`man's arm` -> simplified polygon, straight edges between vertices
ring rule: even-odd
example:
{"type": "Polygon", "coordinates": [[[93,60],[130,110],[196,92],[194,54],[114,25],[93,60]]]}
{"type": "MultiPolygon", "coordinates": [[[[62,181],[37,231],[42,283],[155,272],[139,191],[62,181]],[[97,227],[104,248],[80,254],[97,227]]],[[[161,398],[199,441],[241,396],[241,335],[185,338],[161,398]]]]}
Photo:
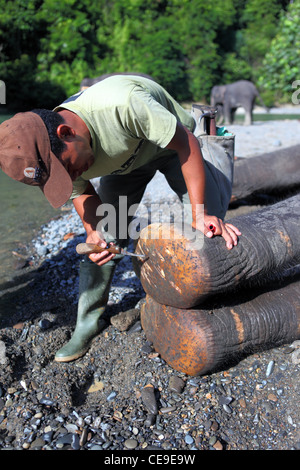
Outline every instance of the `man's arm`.
{"type": "MultiPolygon", "coordinates": [[[[77,198],[73,199],[73,203],[76,210],[81,219],[87,234],[86,242],[101,245],[99,246],[106,247],[106,241],[101,238],[99,232],[97,232],[97,225],[100,221],[100,217],[96,215],[97,209],[101,203],[101,201],[90,182],[85,192],[77,198]]],[[[110,260],[115,256],[106,250],[101,253],[93,254],[89,255],[89,257],[92,261],[97,263],[99,266],[104,264],[110,260]]]]}
{"type": "Polygon", "coordinates": [[[224,223],[221,219],[206,213],[205,206],[205,172],[203,159],[199,143],[195,136],[186,128],[182,124],[177,123],[176,133],[167,148],[175,150],[178,154],[181,165],[182,172],[185,180],[192,208],[192,226],[197,229],[203,232],[206,236],[211,237],[214,235],[220,235],[225,239],[228,250],[237,244],[237,236],[241,234],[239,230],[231,224],[224,223]],[[212,224],[216,229],[214,233],[208,228],[212,224]],[[204,205],[204,211],[199,211],[199,205],[204,205]]]}

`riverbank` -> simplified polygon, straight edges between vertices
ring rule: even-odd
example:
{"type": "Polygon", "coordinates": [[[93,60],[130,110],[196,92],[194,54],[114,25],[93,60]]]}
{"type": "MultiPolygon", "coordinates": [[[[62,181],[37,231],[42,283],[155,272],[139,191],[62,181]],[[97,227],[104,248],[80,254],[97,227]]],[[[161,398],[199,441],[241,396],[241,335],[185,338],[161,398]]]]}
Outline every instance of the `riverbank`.
{"type": "MultiPolygon", "coordinates": [[[[85,238],[79,219],[70,207],[62,216],[44,225],[26,250],[28,264],[16,272],[14,279],[2,286],[0,338],[0,449],[61,450],[101,450],[103,455],[124,450],[148,451],[185,450],[300,450],[299,417],[299,342],[252,354],[228,368],[201,377],[190,377],[175,371],[158,356],[145,336],[139,321],[140,306],[144,297],[144,292],[133,270],[130,258],[126,256],[119,265],[113,281],[109,304],[106,314],[107,326],[95,340],[89,352],[82,358],[72,363],[60,364],[53,361],[55,353],[71,336],[76,320],[79,257],[74,246],[85,238]],[[145,386],[153,392],[144,397],[145,386]]],[[[273,121],[249,126],[229,126],[236,135],[236,155],[250,158],[255,155],[300,143],[300,122],[273,121]]],[[[176,198],[165,184],[161,175],[157,175],[147,189],[144,200],[149,203],[159,193],[162,200],[177,204],[176,198]]],[[[229,211],[228,218],[247,210],[255,210],[261,206],[238,207],[229,211]]]]}

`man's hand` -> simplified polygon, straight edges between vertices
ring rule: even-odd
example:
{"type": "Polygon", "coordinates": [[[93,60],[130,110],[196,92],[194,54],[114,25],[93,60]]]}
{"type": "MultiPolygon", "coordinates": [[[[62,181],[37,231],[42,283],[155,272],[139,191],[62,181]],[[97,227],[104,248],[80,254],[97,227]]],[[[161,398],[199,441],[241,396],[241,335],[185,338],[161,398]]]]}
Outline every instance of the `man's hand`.
{"type": "MultiPolygon", "coordinates": [[[[101,266],[105,264],[113,258],[116,255],[111,253],[107,250],[104,251],[100,253],[93,253],[89,255],[90,260],[94,262],[98,265],[101,266]]],[[[88,235],[86,239],[86,242],[98,245],[104,248],[108,245],[107,244],[106,241],[102,239],[97,231],[93,231],[88,234],[88,235]]]]}
{"type": "Polygon", "coordinates": [[[196,221],[198,222],[192,224],[192,226],[203,233],[209,238],[211,238],[215,235],[222,236],[226,242],[227,249],[231,249],[238,244],[238,237],[241,233],[238,228],[231,224],[225,223],[220,219],[214,216],[204,215],[196,221]]]}
{"type": "MultiPolygon", "coordinates": [[[[104,248],[107,246],[107,242],[102,238],[96,228],[100,218],[97,214],[97,209],[101,202],[101,201],[90,182],[85,192],[80,196],[74,199],[73,202],[75,208],[82,221],[87,234],[86,242],[98,245],[104,248]]],[[[90,260],[101,266],[111,260],[115,255],[106,250],[100,253],[94,253],[89,255],[90,260]]]]}

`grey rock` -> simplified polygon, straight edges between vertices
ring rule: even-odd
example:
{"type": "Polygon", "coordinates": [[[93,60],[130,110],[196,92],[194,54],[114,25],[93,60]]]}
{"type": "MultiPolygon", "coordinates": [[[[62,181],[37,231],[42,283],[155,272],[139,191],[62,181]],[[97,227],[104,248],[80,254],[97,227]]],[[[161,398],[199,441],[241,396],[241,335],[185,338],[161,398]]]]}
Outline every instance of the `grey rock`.
{"type": "Polygon", "coordinates": [[[137,447],[138,443],[135,439],[127,439],[124,443],[125,447],[128,449],[135,449],[137,447]]]}
{"type": "Polygon", "coordinates": [[[6,355],[6,347],[4,341],[0,340],[0,363],[1,365],[5,365],[7,363],[8,359],[6,355]]]}
{"type": "Polygon", "coordinates": [[[148,412],[155,415],[158,413],[158,408],[156,399],[155,394],[155,390],[153,386],[149,384],[142,389],[141,395],[143,403],[148,412]]]}
{"type": "Polygon", "coordinates": [[[170,378],[169,385],[169,389],[175,392],[180,394],[184,388],[185,384],[184,380],[177,376],[173,376],[170,378]]]}

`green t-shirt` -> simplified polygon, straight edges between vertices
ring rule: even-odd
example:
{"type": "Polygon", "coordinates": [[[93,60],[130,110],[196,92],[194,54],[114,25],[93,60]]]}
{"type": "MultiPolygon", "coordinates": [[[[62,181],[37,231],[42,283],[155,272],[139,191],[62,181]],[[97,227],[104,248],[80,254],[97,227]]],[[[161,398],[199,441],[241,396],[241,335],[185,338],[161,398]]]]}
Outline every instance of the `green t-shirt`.
{"type": "Polygon", "coordinates": [[[155,82],[144,77],[116,75],[106,79],[71,97],[53,110],[58,111],[63,108],[73,111],[84,121],[90,132],[95,160],[92,166],[73,183],[73,192],[71,198],[77,197],[84,192],[90,179],[101,176],[112,174],[125,174],[162,156],[166,155],[169,151],[165,149],[174,136],[177,120],[192,131],[196,125],[191,115],[180,106],[170,95],[167,91],[155,82]]]}

